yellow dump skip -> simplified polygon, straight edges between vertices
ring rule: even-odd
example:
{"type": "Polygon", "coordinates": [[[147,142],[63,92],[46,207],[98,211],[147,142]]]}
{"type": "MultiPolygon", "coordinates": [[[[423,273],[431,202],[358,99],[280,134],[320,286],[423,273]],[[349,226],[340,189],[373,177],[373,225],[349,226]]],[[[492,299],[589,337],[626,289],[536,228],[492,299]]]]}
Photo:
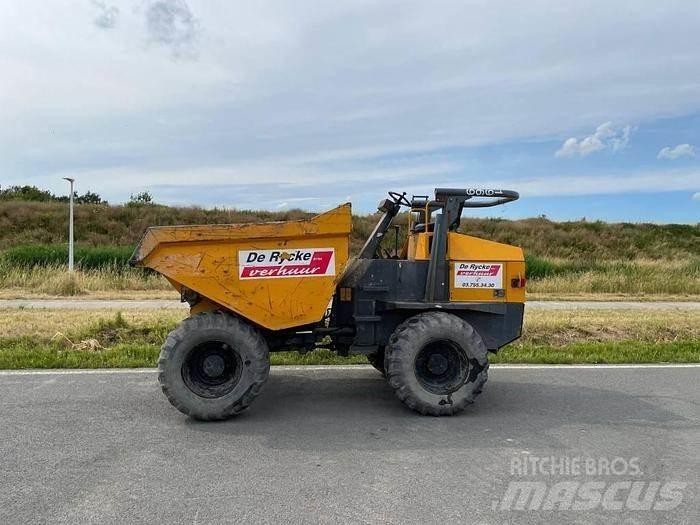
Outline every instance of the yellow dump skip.
{"type": "Polygon", "coordinates": [[[151,268],[165,276],[179,292],[185,287],[197,293],[205,299],[204,304],[212,303],[234,311],[254,323],[273,330],[296,327],[321,321],[334,292],[336,281],[347,265],[351,224],[351,207],[348,203],[307,220],[247,224],[152,227],[146,231],[132,258],[132,265],[151,268]]]}

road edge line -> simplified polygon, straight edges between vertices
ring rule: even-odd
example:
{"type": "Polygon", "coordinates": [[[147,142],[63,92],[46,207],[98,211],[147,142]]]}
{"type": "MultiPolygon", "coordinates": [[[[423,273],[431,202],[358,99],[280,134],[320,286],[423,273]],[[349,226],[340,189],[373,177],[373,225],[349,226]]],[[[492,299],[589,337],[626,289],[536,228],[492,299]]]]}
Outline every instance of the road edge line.
{"type": "MultiPolygon", "coordinates": [[[[497,370],[536,370],[559,369],[584,370],[617,369],[700,368],[700,363],[640,363],[638,364],[494,364],[489,368],[497,370]]],[[[0,376],[45,375],[79,375],[142,374],[156,374],[157,368],[104,368],[102,369],[34,369],[0,370],[0,376]]],[[[275,365],[270,368],[273,373],[277,371],[318,371],[341,370],[372,370],[371,365],[275,365]]]]}

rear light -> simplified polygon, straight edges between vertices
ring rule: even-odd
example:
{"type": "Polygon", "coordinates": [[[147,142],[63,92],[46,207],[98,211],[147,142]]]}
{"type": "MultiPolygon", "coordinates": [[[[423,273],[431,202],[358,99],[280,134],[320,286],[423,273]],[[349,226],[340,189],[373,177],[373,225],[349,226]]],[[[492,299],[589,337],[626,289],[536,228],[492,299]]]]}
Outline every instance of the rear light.
{"type": "Polygon", "coordinates": [[[519,277],[511,280],[511,287],[516,288],[525,288],[526,284],[526,278],[524,277],[519,277]]]}

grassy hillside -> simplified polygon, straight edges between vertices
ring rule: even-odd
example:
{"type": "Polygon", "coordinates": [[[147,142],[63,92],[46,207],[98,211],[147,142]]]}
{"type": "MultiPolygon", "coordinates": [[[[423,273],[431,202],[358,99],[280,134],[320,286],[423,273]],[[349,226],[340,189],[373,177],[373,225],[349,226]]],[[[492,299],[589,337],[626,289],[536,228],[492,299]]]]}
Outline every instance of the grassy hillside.
{"type": "MultiPolygon", "coordinates": [[[[521,246],[531,255],[552,259],[562,259],[570,261],[587,261],[672,260],[688,262],[700,258],[700,225],[664,225],[575,221],[571,222],[555,222],[542,218],[512,221],[499,219],[473,219],[463,218],[461,229],[464,233],[521,246]]],[[[75,237],[78,244],[89,246],[133,246],[148,226],[159,225],[231,223],[297,219],[310,216],[307,212],[296,210],[281,212],[166,207],[159,205],[132,205],[118,206],[96,205],[77,205],[75,213],[75,237]]],[[[67,227],[67,209],[64,203],[7,201],[0,203],[0,251],[12,246],[38,243],[47,244],[65,243],[67,227]]],[[[355,216],[352,238],[353,251],[359,247],[372,229],[375,219],[371,216],[355,216]]],[[[398,219],[405,223],[405,216],[398,219]]]]}
{"type": "MultiPolygon", "coordinates": [[[[126,264],[135,244],[149,225],[232,223],[298,219],[312,215],[300,210],[281,212],[187,208],[177,208],[148,204],[132,204],[121,206],[83,204],[76,206],[76,265],[81,270],[72,276],[65,273],[67,216],[65,204],[54,202],[26,202],[0,201],[0,297],[23,297],[32,295],[129,294],[147,291],[151,294],[169,294],[170,286],[165,280],[152,273],[128,268],[126,264]]],[[[611,224],[600,222],[555,222],[542,218],[512,221],[499,219],[475,219],[463,218],[461,230],[467,234],[520,246],[525,249],[529,280],[528,292],[534,296],[567,297],[574,295],[634,295],[638,298],[677,299],[697,297],[700,293],[700,229],[699,225],[611,224]]],[[[351,252],[356,253],[373,228],[377,217],[365,215],[353,217],[354,229],[351,239],[351,252]]],[[[406,214],[397,217],[399,223],[406,223],[406,214]]],[[[393,246],[394,239],[390,232],[386,242],[393,246]]]]}
{"type": "MultiPolygon", "coordinates": [[[[224,210],[207,210],[194,207],[184,208],[177,208],[158,205],[127,205],[121,206],[99,205],[76,205],[75,210],[75,237],[77,243],[92,246],[133,246],[140,238],[147,227],[158,225],[201,224],[252,222],[295,219],[311,215],[297,210],[279,213],[254,211],[224,210]]],[[[16,245],[41,243],[49,244],[66,242],[68,223],[67,205],[62,203],[9,201],[0,203],[0,250],[16,245]]]]}

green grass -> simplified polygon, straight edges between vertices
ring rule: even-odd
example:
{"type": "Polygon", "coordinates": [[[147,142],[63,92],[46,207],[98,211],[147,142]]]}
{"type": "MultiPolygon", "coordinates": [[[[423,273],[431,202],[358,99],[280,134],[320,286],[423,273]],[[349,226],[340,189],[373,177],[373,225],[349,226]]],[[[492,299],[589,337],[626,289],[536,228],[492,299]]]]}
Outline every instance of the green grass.
{"type": "MultiPolygon", "coordinates": [[[[598,273],[608,271],[616,261],[611,261],[599,262],[592,258],[564,259],[549,259],[530,254],[526,254],[525,258],[526,266],[526,274],[529,280],[540,280],[559,275],[569,275],[587,272],[594,272],[598,273]]],[[[630,264],[634,267],[634,262],[630,264]]]]}
{"type": "Polygon", "coordinates": [[[504,348],[489,360],[493,363],[561,364],[595,363],[600,364],[643,363],[695,363],[700,362],[700,341],[696,340],[665,342],[648,342],[636,341],[590,342],[573,343],[562,346],[511,345],[504,348]]]}
{"type": "Polygon", "coordinates": [[[118,344],[104,350],[94,351],[70,350],[54,344],[38,343],[33,339],[7,340],[0,343],[0,369],[49,368],[118,368],[151,367],[157,363],[159,349],[158,345],[133,343],[125,344],[118,344]]]}
{"type": "Polygon", "coordinates": [[[340,356],[333,352],[327,349],[318,349],[304,354],[297,352],[276,352],[271,354],[270,359],[272,365],[331,365],[354,364],[368,364],[367,358],[363,355],[356,355],[345,357],[340,356]]]}
{"type": "MultiPolygon", "coordinates": [[[[588,363],[700,363],[700,345],[697,340],[651,343],[635,341],[625,341],[610,343],[576,343],[559,347],[526,345],[512,345],[501,350],[499,354],[490,358],[492,363],[563,364],[588,363]]],[[[138,343],[119,343],[102,350],[73,350],[49,343],[39,343],[30,337],[11,340],[5,340],[0,343],[0,369],[65,368],[127,368],[156,366],[160,348],[158,344],[138,343]]],[[[294,352],[271,353],[271,365],[310,365],[367,364],[365,356],[341,357],[326,349],[319,349],[305,354],[294,352]]]]}
{"type": "MultiPolygon", "coordinates": [[[[526,315],[523,338],[492,356],[492,362],[509,363],[621,363],[700,362],[700,312],[693,310],[649,311],[619,310],[615,312],[596,310],[560,311],[533,310],[526,315]]],[[[161,343],[186,313],[174,311],[130,311],[122,313],[107,310],[90,312],[89,318],[83,310],[27,310],[10,309],[0,312],[4,323],[0,325],[0,368],[74,368],[149,367],[156,365],[161,343]]],[[[340,357],[326,348],[303,354],[291,351],[272,353],[271,358],[272,365],[315,365],[367,363],[365,356],[340,357]]]]}
{"type": "MultiPolygon", "coordinates": [[[[64,244],[36,244],[32,245],[20,245],[9,248],[2,253],[2,259],[5,265],[12,267],[22,268],[66,266],[68,258],[68,247],[64,244]]],[[[93,247],[87,246],[75,246],[74,259],[76,267],[84,269],[100,269],[109,268],[115,271],[127,268],[128,261],[134,250],[133,246],[120,247],[104,246],[93,247]]]]}

